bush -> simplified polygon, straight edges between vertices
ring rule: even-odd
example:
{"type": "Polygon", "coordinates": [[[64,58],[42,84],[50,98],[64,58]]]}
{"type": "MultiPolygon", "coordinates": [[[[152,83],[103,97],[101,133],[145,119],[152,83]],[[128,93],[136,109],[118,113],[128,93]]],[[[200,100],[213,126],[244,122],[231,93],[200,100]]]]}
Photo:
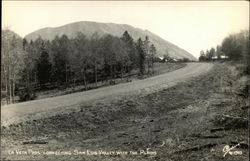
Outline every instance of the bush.
{"type": "Polygon", "coordinates": [[[36,96],[34,89],[30,87],[27,87],[23,89],[18,92],[18,94],[20,101],[24,101],[33,100],[37,97],[36,96]]]}

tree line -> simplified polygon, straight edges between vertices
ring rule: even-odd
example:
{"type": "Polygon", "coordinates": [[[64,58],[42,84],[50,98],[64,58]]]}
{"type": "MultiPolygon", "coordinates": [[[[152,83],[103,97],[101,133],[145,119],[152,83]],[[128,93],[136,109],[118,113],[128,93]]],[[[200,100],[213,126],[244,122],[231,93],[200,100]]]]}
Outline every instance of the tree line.
{"type": "Polygon", "coordinates": [[[212,47],[210,50],[206,50],[206,52],[203,51],[203,49],[200,53],[199,61],[211,61],[215,59],[219,60],[223,58],[222,57],[229,59],[227,60],[239,61],[243,61],[243,63],[248,64],[249,56],[249,32],[247,29],[246,31],[242,31],[238,33],[229,35],[222,41],[221,45],[217,45],[216,49],[212,47]]]}
{"type": "Polygon", "coordinates": [[[155,45],[150,42],[149,37],[146,36],[144,40],[140,38],[135,42],[126,30],[121,37],[107,35],[100,37],[96,32],[90,37],[86,37],[83,33],[78,32],[75,38],[69,38],[65,35],[57,36],[52,40],[43,40],[40,36],[35,40],[28,41],[21,38],[9,30],[4,30],[2,32],[1,77],[2,75],[1,87],[2,95],[7,99],[7,103],[12,103],[16,94],[19,94],[21,100],[33,99],[33,94],[34,89],[41,90],[51,88],[64,88],[70,85],[83,84],[87,90],[89,83],[93,83],[97,86],[97,82],[112,82],[116,78],[122,78],[129,75],[133,69],[139,69],[139,75],[150,74],[154,72],[154,66],[156,51],[155,45]],[[25,91],[24,94],[20,95],[20,91],[25,91]]]}

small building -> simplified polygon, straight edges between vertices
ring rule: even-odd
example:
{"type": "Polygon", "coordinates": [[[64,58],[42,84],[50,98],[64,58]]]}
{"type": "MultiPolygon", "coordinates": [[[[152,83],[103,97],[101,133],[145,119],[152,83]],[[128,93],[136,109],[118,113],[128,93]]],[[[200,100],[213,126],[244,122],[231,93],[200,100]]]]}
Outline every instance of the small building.
{"type": "Polygon", "coordinates": [[[157,57],[161,60],[163,60],[165,58],[161,56],[157,57]]]}
{"type": "Polygon", "coordinates": [[[230,57],[222,55],[221,58],[222,59],[228,59],[230,57]]]}
{"type": "Polygon", "coordinates": [[[212,60],[217,60],[218,58],[218,56],[214,56],[213,55],[212,60]]]}
{"type": "Polygon", "coordinates": [[[176,62],[179,60],[175,58],[174,59],[173,57],[173,61],[176,62]]]}
{"type": "Polygon", "coordinates": [[[214,56],[213,55],[212,60],[219,60],[219,59],[225,60],[229,58],[228,56],[222,55],[221,54],[220,58],[218,56],[214,56]]]}

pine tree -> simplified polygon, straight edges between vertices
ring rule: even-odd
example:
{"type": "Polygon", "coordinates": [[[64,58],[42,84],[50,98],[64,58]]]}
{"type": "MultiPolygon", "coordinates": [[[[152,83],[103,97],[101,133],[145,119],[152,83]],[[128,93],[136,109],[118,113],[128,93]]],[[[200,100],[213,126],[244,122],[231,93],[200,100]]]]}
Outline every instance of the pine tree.
{"type": "Polygon", "coordinates": [[[156,49],[154,45],[155,44],[151,44],[150,48],[150,52],[151,64],[152,71],[154,74],[154,60],[156,53],[156,49]]]}
{"type": "Polygon", "coordinates": [[[53,61],[53,77],[54,81],[60,84],[61,84],[64,82],[66,82],[67,84],[68,79],[67,75],[68,73],[69,59],[68,57],[70,49],[69,47],[70,43],[70,41],[66,35],[63,35],[63,36],[59,38],[57,35],[53,41],[52,39],[51,48],[52,55],[53,61]]]}
{"type": "Polygon", "coordinates": [[[99,37],[98,33],[94,33],[91,37],[90,41],[89,41],[88,45],[90,49],[89,50],[91,56],[90,59],[90,63],[93,67],[94,78],[95,82],[95,86],[97,87],[98,77],[98,70],[102,70],[102,69],[104,62],[102,55],[101,57],[100,40],[99,42],[100,37],[99,37]]]}
{"type": "Polygon", "coordinates": [[[132,68],[136,68],[138,65],[137,66],[138,62],[138,56],[136,54],[136,49],[135,44],[132,37],[131,37],[127,31],[126,30],[121,38],[124,43],[125,41],[126,46],[125,44],[125,50],[127,50],[129,58],[128,62],[126,63],[128,64],[127,68],[127,72],[131,72],[129,71],[132,70],[132,68]]]}
{"type": "Polygon", "coordinates": [[[149,45],[150,43],[149,38],[150,37],[146,36],[144,41],[143,42],[143,48],[144,50],[147,63],[147,68],[148,70],[147,72],[149,75],[150,71],[150,59],[149,48],[150,46],[149,45]]]}
{"type": "Polygon", "coordinates": [[[137,50],[139,57],[139,67],[140,73],[142,76],[145,72],[145,61],[146,57],[145,53],[143,49],[143,43],[141,39],[142,38],[139,38],[136,45],[137,50]]]}
{"type": "Polygon", "coordinates": [[[38,76],[38,80],[41,87],[42,88],[46,87],[45,86],[45,82],[46,83],[50,82],[51,76],[51,66],[52,66],[49,60],[49,55],[47,51],[43,48],[41,50],[41,55],[38,61],[37,68],[38,76]]]}

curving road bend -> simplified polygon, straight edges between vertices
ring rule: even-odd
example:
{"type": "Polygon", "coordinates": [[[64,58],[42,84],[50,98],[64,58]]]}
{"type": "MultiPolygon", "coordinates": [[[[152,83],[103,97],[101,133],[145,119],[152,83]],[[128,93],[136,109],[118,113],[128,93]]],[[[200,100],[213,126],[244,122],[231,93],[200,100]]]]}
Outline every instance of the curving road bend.
{"type": "Polygon", "coordinates": [[[97,100],[105,97],[110,98],[114,96],[130,94],[134,92],[137,92],[146,88],[151,88],[155,90],[162,88],[170,87],[174,85],[178,82],[184,81],[191,78],[202,74],[207,72],[212,69],[213,64],[205,63],[188,63],[186,67],[171,72],[156,76],[145,79],[127,83],[114,85],[115,86],[110,86],[92,90],[54,97],[37,100],[9,105],[1,107],[1,122],[2,126],[6,126],[15,123],[19,122],[23,119],[27,120],[31,119],[30,115],[36,115],[40,113],[45,113],[42,117],[46,117],[46,112],[48,114],[52,111],[61,111],[58,109],[70,108],[76,106],[85,102],[90,101],[97,100]]]}

